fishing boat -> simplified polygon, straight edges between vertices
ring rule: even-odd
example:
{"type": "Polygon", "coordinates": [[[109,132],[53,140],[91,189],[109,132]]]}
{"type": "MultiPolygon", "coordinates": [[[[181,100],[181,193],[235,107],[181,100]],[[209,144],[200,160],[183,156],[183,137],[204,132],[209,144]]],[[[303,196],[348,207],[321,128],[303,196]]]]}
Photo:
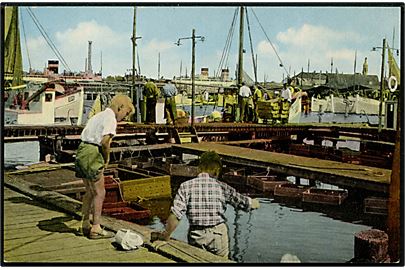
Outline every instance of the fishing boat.
{"type": "MultiPolygon", "coordinates": [[[[331,95],[324,98],[311,97],[311,110],[314,112],[340,113],[349,114],[356,114],[379,115],[379,110],[380,102],[379,100],[363,97],[359,95],[344,97],[338,97],[331,95]]],[[[385,107],[383,102],[383,114],[385,114],[384,109],[385,107]]]]}
{"type": "Polygon", "coordinates": [[[3,87],[3,101],[5,105],[4,123],[7,125],[30,125],[81,124],[84,104],[84,87],[77,83],[68,84],[65,80],[58,79],[54,80],[54,76],[48,76],[46,81],[42,83],[36,83],[24,80],[22,66],[22,58],[19,27],[18,10],[17,6],[11,7],[5,7],[5,24],[4,47],[5,53],[4,64],[5,78],[3,87]]]}
{"type": "Polygon", "coordinates": [[[66,124],[74,124],[79,125],[82,123],[83,105],[84,101],[83,97],[84,93],[84,88],[78,84],[67,84],[63,82],[52,82],[43,84],[40,89],[35,91],[27,88],[21,91],[13,91],[8,94],[5,101],[4,118],[5,125],[43,125],[66,124]]]}

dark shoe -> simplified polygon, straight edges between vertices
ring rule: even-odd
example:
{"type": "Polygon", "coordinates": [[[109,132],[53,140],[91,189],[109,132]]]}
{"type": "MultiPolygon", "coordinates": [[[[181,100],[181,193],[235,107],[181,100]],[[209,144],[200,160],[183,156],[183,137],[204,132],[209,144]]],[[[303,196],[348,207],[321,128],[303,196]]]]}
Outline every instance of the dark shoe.
{"type": "Polygon", "coordinates": [[[106,239],[114,237],[115,235],[114,233],[106,231],[106,230],[103,229],[99,232],[94,232],[90,231],[88,235],[88,238],[91,239],[106,239]]]}

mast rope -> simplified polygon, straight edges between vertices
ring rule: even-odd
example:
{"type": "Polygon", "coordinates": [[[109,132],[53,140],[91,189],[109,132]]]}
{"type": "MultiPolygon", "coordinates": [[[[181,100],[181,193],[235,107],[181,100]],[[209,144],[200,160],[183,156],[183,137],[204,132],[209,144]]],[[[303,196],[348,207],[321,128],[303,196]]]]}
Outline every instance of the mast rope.
{"type": "Polygon", "coordinates": [[[229,54],[232,43],[232,40],[235,27],[235,24],[238,12],[238,10],[236,7],[234,14],[232,22],[229,30],[228,33],[225,45],[223,50],[222,53],[221,59],[216,72],[215,76],[218,77],[221,71],[223,66],[227,66],[228,62],[229,54]]]}
{"type": "Polygon", "coordinates": [[[43,27],[33,12],[30,7],[27,7],[28,12],[35,24],[46,41],[58,58],[69,72],[71,72],[71,70],[63,57],[55,45],[52,41],[43,27]]]}
{"type": "Polygon", "coordinates": [[[277,57],[280,63],[280,66],[282,66],[288,76],[290,76],[289,72],[288,71],[282,61],[276,49],[271,41],[268,36],[262,25],[259,20],[254,10],[252,8],[251,10],[254,16],[259,24],[259,25],[266,37],[271,46],[277,57]]]}
{"type": "Polygon", "coordinates": [[[251,51],[252,56],[253,70],[255,78],[255,84],[257,84],[257,64],[255,60],[253,48],[252,39],[251,35],[250,24],[248,16],[248,11],[246,8],[246,17],[248,29],[249,38],[251,51]]]}
{"type": "Polygon", "coordinates": [[[24,22],[22,14],[22,11],[21,14],[21,20],[23,32],[25,44],[27,55],[28,62],[29,64],[29,71],[31,71],[32,65],[31,67],[31,62],[28,48],[28,44],[27,42],[25,29],[24,22]]]}

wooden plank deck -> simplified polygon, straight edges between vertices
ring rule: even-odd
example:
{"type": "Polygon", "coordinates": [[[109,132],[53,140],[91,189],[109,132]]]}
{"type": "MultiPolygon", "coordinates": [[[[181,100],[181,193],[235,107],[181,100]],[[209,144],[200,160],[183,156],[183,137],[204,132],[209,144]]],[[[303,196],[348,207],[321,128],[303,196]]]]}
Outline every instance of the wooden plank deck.
{"type": "Polygon", "coordinates": [[[208,143],[195,143],[179,145],[173,145],[172,148],[175,153],[185,153],[198,155],[206,151],[216,151],[225,161],[243,166],[254,166],[268,168],[278,173],[300,177],[313,180],[318,180],[322,182],[345,187],[358,188],[386,193],[390,182],[391,170],[327,160],[298,156],[280,153],[252,149],[235,146],[216,143],[208,143]]]}
{"type": "MultiPolygon", "coordinates": [[[[3,181],[4,186],[3,209],[4,222],[3,231],[3,263],[25,263],[23,264],[56,262],[63,263],[122,263],[149,264],[178,262],[189,263],[234,263],[233,261],[218,256],[184,242],[176,240],[150,242],[150,236],[152,229],[130,222],[103,215],[102,225],[112,231],[116,232],[120,229],[130,229],[140,234],[144,241],[144,245],[138,250],[129,252],[119,251],[112,246],[110,239],[102,240],[91,240],[81,236],[76,236],[75,232],[80,224],[79,220],[81,216],[81,202],[54,191],[47,191],[40,187],[40,168],[38,170],[33,173],[24,174],[14,173],[5,173],[3,181]],[[25,181],[35,179],[34,183],[25,181]]],[[[42,168],[46,180],[47,167],[42,168]]]]}
{"type": "Polygon", "coordinates": [[[3,256],[6,263],[16,262],[33,263],[43,263],[58,262],[62,263],[83,262],[108,262],[131,263],[169,263],[174,261],[159,254],[154,252],[150,252],[147,248],[143,247],[131,252],[119,251],[112,246],[110,239],[92,240],[77,235],[77,229],[80,225],[80,221],[75,219],[71,216],[60,212],[37,202],[28,197],[7,188],[4,189],[4,245],[3,256]]]}

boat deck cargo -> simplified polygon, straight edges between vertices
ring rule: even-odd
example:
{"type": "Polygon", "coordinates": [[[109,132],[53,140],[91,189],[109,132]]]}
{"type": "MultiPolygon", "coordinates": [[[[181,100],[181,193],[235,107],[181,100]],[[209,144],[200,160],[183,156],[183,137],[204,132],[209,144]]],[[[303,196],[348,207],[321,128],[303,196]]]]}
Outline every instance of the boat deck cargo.
{"type": "Polygon", "coordinates": [[[368,197],[364,199],[364,213],[368,214],[383,215],[387,215],[388,211],[388,200],[387,198],[379,197],[368,197]]]}
{"type": "Polygon", "coordinates": [[[291,183],[287,183],[285,184],[281,184],[276,186],[274,190],[274,196],[276,197],[280,197],[292,199],[302,199],[302,193],[308,189],[308,187],[300,186],[291,183]]]}
{"type": "Polygon", "coordinates": [[[275,175],[270,175],[268,176],[248,176],[247,179],[247,185],[264,192],[274,192],[275,187],[278,185],[290,183],[286,180],[284,180],[279,177],[275,175]]]}
{"type": "Polygon", "coordinates": [[[344,190],[332,190],[316,188],[313,187],[303,192],[302,197],[302,202],[315,203],[333,205],[341,205],[348,195],[348,192],[344,190]]]}

